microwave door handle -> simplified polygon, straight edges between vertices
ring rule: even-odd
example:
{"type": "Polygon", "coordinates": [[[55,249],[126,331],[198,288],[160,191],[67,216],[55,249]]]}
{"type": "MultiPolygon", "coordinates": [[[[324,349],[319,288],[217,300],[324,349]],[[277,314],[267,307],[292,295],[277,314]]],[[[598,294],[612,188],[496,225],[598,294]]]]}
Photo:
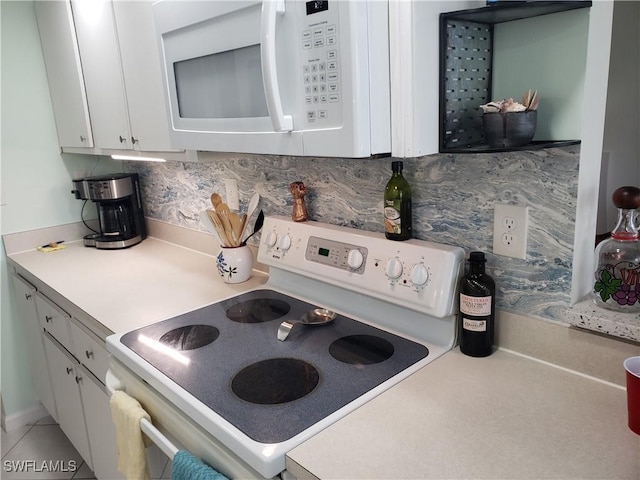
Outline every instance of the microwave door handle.
{"type": "Polygon", "coordinates": [[[264,0],[262,5],[261,30],[261,55],[262,71],[266,100],[269,113],[274,130],[281,132],[289,132],[293,130],[293,116],[283,114],[281,98],[277,79],[276,56],[276,44],[275,40],[276,20],[277,15],[283,15],[285,12],[284,0],[264,0]]]}

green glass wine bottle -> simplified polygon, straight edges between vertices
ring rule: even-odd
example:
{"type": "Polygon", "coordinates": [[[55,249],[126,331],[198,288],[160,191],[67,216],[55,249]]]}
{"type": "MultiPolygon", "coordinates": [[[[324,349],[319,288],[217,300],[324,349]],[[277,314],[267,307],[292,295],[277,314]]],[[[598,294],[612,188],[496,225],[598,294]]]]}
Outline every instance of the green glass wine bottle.
{"type": "Polygon", "coordinates": [[[386,186],[384,194],[384,215],[385,235],[387,239],[401,241],[410,239],[412,236],[412,215],[411,188],[409,184],[402,174],[403,166],[403,161],[392,161],[392,176],[386,186]]]}

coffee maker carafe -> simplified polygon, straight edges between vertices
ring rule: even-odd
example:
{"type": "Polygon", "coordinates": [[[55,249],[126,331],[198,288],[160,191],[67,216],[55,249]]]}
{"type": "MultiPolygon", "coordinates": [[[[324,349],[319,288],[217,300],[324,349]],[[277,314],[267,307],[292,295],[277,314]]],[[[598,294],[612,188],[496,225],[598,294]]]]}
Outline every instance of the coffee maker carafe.
{"type": "Polygon", "coordinates": [[[100,232],[84,236],[84,246],[102,249],[122,249],[138,244],[146,237],[146,230],[140,192],[138,174],[113,174],[89,177],[82,179],[75,180],[73,193],[76,199],[91,200],[97,205],[100,232]]]}

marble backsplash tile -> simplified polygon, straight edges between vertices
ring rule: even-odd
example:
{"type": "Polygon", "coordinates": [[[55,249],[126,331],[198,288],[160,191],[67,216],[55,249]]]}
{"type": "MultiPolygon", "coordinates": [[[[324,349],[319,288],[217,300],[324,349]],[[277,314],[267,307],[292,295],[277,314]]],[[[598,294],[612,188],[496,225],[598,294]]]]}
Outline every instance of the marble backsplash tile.
{"type": "MultiPolygon", "coordinates": [[[[404,175],[412,186],[414,234],[415,238],[464,247],[465,251],[480,250],[487,254],[489,271],[497,282],[497,308],[520,314],[562,321],[562,312],[569,306],[579,160],[579,146],[544,150],[490,154],[442,154],[404,160],[404,175]],[[493,203],[530,205],[527,260],[492,255],[493,203]]],[[[210,194],[216,190],[224,197],[224,179],[234,178],[238,181],[241,209],[245,210],[250,197],[257,191],[261,196],[260,207],[268,215],[291,215],[293,202],[287,185],[295,180],[304,182],[308,190],[306,200],[311,220],[382,232],[382,193],[391,172],[391,159],[353,159],[311,158],[231,154],[223,159],[201,153],[202,162],[196,163],[168,162],[164,164],[125,162],[125,170],[140,174],[146,216],[176,225],[203,230],[198,213],[208,207],[210,194]]]]}

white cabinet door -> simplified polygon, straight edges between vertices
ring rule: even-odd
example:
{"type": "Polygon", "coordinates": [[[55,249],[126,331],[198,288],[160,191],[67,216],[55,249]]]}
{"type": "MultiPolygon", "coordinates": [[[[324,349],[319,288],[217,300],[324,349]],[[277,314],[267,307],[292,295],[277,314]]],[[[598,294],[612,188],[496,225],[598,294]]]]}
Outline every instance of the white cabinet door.
{"type": "Polygon", "coordinates": [[[39,321],[35,303],[36,288],[17,275],[12,275],[15,292],[16,303],[21,321],[25,326],[26,344],[29,352],[30,370],[36,392],[40,401],[50,414],[57,422],[57,413],[49,373],[47,359],[45,355],[43,340],[43,329],[39,321]]]}
{"type": "Polygon", "coordinates": [[[86,96],[84,78],[78,48],[75,29],[70,5],[68,1],[40,1],[35,3],[35,9],[56,125],[59,143],[61,147],[94,147],[88,106],[86,96]]]}
{"type": "Polygon", "coordinates": [[[43,338],[47,357],[49,361],[51,380],[58,413],[58,421],[61,428],[88,465],[93,469],[93,465],[87,433],[82,401],[78,384],[83,381],[83,374],[77,361],[46,332],[43,338]]]}
{"type": "Polygon", "coordinates": [[[129,115],[135,150],[147,151],[168,151],[172,149],[170,144],[168,115],[165,107],[166,103],[162,78],[161,62],[152,9],[152,2],[148,0],[136,1],[117,1],[113,2],[124,77],[125,81],[129,115]]]}
{"type": "Polygon", "coordinates": [[[126,94],[122,74],[121,63],[114,16],[111,2],[103,1],[75,0],[71,1],[78,43],[86,84],[86,90],[96,147],[108,149],[128,149],[132,147],[126,100],[126,94]]]}
{"type": "Polygon", "coordinates": [[[80,385],[87,429],[89,437],[93,461],[93,469],[95,476],[99,479],[107,479],[112,480],[125,478],[117,469],[117,457],[115,428],[111,418],[109,399],[102,386],[85,368],[81,366],[83,377],[80,385]]]}

